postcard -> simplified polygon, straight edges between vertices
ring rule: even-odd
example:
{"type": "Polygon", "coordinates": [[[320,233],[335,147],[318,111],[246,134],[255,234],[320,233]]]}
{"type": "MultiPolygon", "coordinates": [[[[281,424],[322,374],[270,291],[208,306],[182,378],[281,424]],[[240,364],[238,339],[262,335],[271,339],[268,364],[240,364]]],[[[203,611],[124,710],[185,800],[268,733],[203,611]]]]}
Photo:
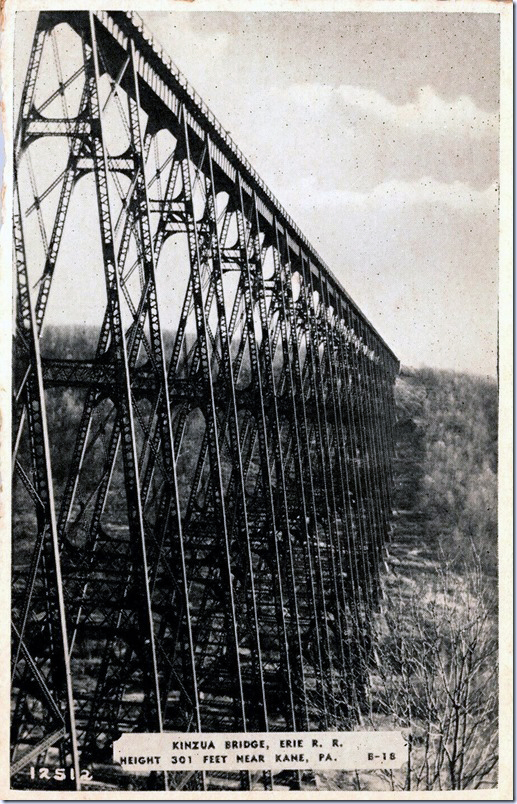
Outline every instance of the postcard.
{"type": "Polygon", "coordinates": [[[115,9],[15,1],[4,7],[1,52],[4,148],[2,249],[1,524],[3,536],[1,791],[6,799],[512,799],[511,560],[512,529],[511,4],[504,2],[404,2],[179,0],[115,9]]]}

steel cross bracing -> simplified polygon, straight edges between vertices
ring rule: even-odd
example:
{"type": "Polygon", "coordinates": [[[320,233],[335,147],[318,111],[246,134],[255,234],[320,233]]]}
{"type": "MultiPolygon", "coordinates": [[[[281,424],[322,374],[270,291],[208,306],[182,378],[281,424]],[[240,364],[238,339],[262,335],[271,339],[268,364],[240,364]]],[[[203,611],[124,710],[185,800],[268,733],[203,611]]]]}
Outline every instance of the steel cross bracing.
{"type": "MultiPolygon", "coordinates": [[[[113,741],[124,731],[241,731],[345,729],[360,721],[364,706],[371,619],[379,598],[379,572],[390,525],[393,440],[393,385],[399,363],[201,101],[131,12],[41,12],[23,89],[15,143],[14,249],[17,283],[13,418],[13,531],[12,770],[14,787],[52,786],[38,768],[64,768],[62,787],[191,788],[278,784],[269,772],[261,775],[152,774],[141,777],[120,772],[111,761],[113,741]],[[64,309],[69,322],[82,320],[66,292],[88,270],[98,323],[79,350],[73,331],[56,336],[51,309],[64,309]]],[[[292,788],[301,785],[299,772],[283,778],[292,788]]]]}

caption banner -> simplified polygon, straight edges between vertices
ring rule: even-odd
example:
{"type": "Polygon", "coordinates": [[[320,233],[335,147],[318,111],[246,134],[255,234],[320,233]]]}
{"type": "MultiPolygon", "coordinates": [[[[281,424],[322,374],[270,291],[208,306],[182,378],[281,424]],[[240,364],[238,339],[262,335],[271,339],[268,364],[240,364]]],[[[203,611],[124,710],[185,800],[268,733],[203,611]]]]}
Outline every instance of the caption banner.
{"type": "Polygon", "coordinates": [[[220,771],[301,769],[314,770],[399,769],[408,758],[408,744],[402,733],[397,731],[381,732],[319,732],[217,733],[125,733],[113,745],[114,761],[129,773],[148,773],[152,771],[177,771],[182,770],[199,771],[216,770],[220,771]]]}

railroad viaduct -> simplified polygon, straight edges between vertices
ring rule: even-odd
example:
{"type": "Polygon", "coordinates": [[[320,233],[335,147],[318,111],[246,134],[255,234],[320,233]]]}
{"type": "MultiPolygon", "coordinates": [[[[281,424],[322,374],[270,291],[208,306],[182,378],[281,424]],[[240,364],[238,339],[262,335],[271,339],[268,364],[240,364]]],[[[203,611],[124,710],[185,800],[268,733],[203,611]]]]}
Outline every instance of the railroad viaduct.
{"type": "MultiPolygon", "coordinates": [[[[111,744],[123,731],[242,731],[347,729],[361,718],[372,614],[377,606],[383,546],[390,530],[394,409],[393,388],[399,361],[134,12],[41,12],[29,59],[15,135],[13,235],[17,290],[13,393],[12,785],[21,788],[49,784],[29,774],[38,765],[65,768],[64,788],[118,787],[137,782],[112,764],[111,744]],[[71,290],[82,272],[97,276],[85,301],[98,308],[98,325],[80,340],[72,325],[61,336],[52,326],[52,305],[64,308],[71,323],[81,307],[71,290]]],[[[137,777],[151,789],[202,789],[212,783],[200,773],[137,777]]],[[[245,790],[258,781],[243,772],[236,782],[245,790]]],[[[263,774],[259,783],[271,787],[271,775],[263,774]]]]}

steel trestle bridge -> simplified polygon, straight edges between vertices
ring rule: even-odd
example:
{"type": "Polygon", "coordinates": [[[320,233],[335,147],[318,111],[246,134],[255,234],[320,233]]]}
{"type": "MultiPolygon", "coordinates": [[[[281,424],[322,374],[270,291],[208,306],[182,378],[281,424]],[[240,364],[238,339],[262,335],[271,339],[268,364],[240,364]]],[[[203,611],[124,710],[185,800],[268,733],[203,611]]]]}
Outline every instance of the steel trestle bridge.
{"type": "MultiPolygon", "coordinates": [[[[130,777],[111,763],[111,744],[125,731],[242,731],[346,729],[360,721],[365,695],[365,673],[383,549],[390,528],[394,406],[393,384],[400,365],[390,350],[134,12],[67,12],[40,13],[21,97],[15,140],[14,241],[17,293],[13,394],[12,785],[19,788],[50,785],[38,772],[39,766],[63,768],[62,789],[92,788],[204,789],[217,783],[199,773],[130,777]],[[52,307],[78,307],[66,290],[88,270],[92,275],[90,304],[100,311],[89,351],[72,348],[73,333],[48,346],[52,307]]],[[[243,771],[233,782],[245,790],[259,781],[243,771]]],[[[265,772],[259,782],[269,789],[275,780],[265,772]]],[[[287,780],[299,787],[299,772],[287,780]]]]}

